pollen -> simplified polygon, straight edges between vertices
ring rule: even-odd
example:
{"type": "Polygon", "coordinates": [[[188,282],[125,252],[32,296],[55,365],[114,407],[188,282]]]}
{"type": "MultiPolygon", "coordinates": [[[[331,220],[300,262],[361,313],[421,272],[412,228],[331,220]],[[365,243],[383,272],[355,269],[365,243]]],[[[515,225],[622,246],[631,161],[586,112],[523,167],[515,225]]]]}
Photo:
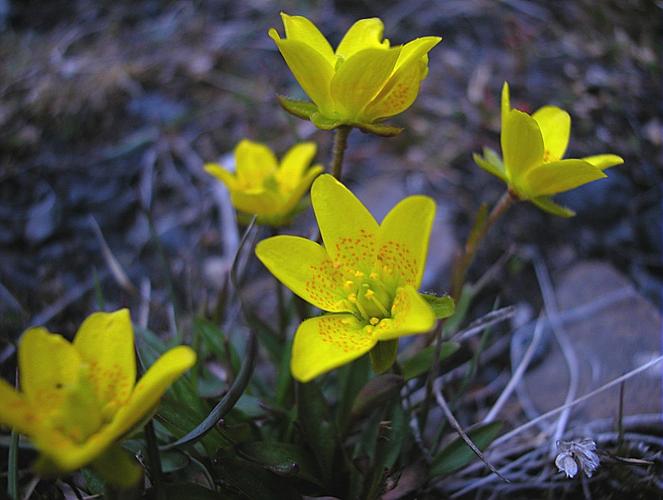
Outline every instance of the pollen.
{"type": "Polygon", "coordinates": [[[355,277],[360,278],[364,277],[364,273],[362,271],[357,270],[354,274],[355,277]]]}
{"type": "Polygon", "coordinates": [[[352,293],[347,296],[348,300],[352,303],[356,303],[357,301],[357,297],[355,293],[352,293]]]}
{"type": "Polygon", "coordinates": [[[372,280],[378,280],[379,276],[375,271],[374,271],[370,273],[369,278],[372,280]]]}
{"type": "Polygon", "coordinates": [[[347,290],[349,290],[353,289],[354,285],[354,282],[351,280],[346,280],[344,283],[343,287],[347,290]]]}

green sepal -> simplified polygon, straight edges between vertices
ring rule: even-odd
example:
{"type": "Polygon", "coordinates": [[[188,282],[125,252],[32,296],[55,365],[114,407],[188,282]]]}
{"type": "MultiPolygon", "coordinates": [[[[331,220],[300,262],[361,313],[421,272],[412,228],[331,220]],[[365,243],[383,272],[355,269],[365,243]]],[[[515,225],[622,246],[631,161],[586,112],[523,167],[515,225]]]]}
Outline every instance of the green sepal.
{"type": "Polygon", "coordinates": [[[133,488],[139,485],[143,475],[143,470],[134,457],[118,445],[114,445],[109,448],[101,455],[93,461],[91,465],[94,471],[107,483],[124,490],[133,488]]]}
{"type": "Polygon", "coordinates": [[[352,126],[354,126],[362,131],[362,132],[377,135],[383,137],[392,137],[398,135],[405,129],[388,125],[373,123],[357,123],[352,126]]]}
{"type": "Polygon", "coordinates": [[[554,215],[566,218],[572,217],[576,215],[575,211],[563,206],[556,203],[552,201],[551,197],[547,196],[541,196],[529,200],[536,206],[542,210],[554,215]]]}
{"type": "Polygon", "coordinates": [[[285,111],[301,119],[310,120],[312,115],[318,112],[318,108],[314,103],[306,101],[302,101],[288,98],[284,96],[278,95],[277,98],[279,103],[285,111]]]}
{"type": "Polygon", "coordinates": [[[452,297],[448,295],[438,296],[434,294],[426,293],[420,293],[420,295],[431,307],[436,316],[437,319],[444,319],[453,315],[455,311],[455,303],[452,297]]]}
{"type": "Polygon", "coordinates": [[[379,341],[370,352],[370,357],[372,369],[377,375],[385,372],[392,366],[396,359],[398,347],[398,339],[392,339],[394,340],[379,341]]]}
{"type": "Polygon", "coordinates": [[[316,111],[310,117],[311,122],[318,128],[324,130],[332,130],[344,125],[342,122],[331,118],[329,118],[316,111]]]}

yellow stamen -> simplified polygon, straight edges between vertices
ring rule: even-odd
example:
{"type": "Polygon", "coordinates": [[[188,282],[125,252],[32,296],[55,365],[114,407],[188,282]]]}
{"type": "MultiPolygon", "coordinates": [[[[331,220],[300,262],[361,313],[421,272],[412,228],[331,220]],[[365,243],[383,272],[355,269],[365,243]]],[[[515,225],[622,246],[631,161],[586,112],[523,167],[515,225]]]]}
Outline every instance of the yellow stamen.
{"type": "Polygon", "coordinates": [[[371,319],[370,317],[369,323],[374,326],[378,324],[380,321],[381,320],[376,317],[372,317],[371,319]]]}

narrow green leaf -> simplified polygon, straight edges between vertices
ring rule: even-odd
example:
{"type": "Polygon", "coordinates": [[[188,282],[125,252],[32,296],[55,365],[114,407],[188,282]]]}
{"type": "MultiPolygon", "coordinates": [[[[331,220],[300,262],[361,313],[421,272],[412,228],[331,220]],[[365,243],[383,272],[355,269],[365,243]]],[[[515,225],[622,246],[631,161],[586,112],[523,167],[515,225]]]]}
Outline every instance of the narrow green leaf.
{"type": "MultiPolygon", "coordinates": [[[[434,363],[435,346],[429,346],[420,351],[410,358],[401,363],[401,368],[402,374],[405,380],[410,380],[427,372],[431,369],[434,363]]],[[[441,345],[440,354],[440,363],[457,352],[461,345],[455,342],[445,342],[441,345]]]]}
{"type": "MultiPolygon", "coordinates": [[[[441,450],[432,460],[430,472],[431,477],[447,475],[463,467],[476,458],[475,454],[460,437],[457,437],[441,450]]],[[[469,437],[476,445],[482,451],[497,437],[502,426],[502,422],[493,422],[488,424],[481,426],[467,433],[469,437]]]]}
{"type": "Polygon", "coordinates": [[[308,450],[298,445],[289,443],[260,441],[262,442],[258,442],[246,443],[237,447],[238,452],[247,459],[260,464],[265,468],[273,472],[278,475],[289,477],[296,477],[313,483],[322,486],[319,476],[320,474],[315,459],[308,450]]]}
{"type": "Polygon", "coordinates": [[[374,378],[367,383],[356,396],[351,411],[351,419],[355,420],[365,415],[380,406],[398,393],[406,381],[402,376],[394,374],[384,374],[374,378]]]}
{"type": "Polygon", "coordinates": [[[344,434],[350,419],[352,407],[356,397],[359,392],[369,380],[370,371],[369,367],[368,356],[362,356],[362,357],[345,366],[341,367],[338,371],[338,380],[339,392],[337,400],[337,422],[342,434],[344,434]]]}
{"type": "Polygon", "coordinates": [[[19,434],[16,430],[12,430],[9,452],[8,463],[8,495],[11,500],[19,500],[18,481],[18,464],[19,434]]]}
{"type": "Polygon", "coordinates": [[[305,442],[311,449],[319,464],[325,483],[328,484],[332,476],[333,470],[333,459],[337,447],[338,437],[334,423],[331,419],[327,403],[316,382],[297,383],[297,406],[298,418],[305,442]]]}
{"type": "MultiPolygon", "coordinates": [[[[167,484],[163,486],[168,500],[179,500],[184,498],[188,500],[214,500],[219,498],[219,494],[198,484],[192,483],[178,483],[174,484],[167,484]]],[[[231,500],[231,497],[225,496],[222,498],[231,500]]],[[[150,498],[149,493],[147,498],[150,498]]]]}
{"type": "Polygon", "coordinates": [[[438,320],[439,319],[444,319],[453,315],[455,311],[455,304],[453,298],[448,295],[439,296],[428,293],[421,293],[420,296],[426,300],[433,310],[438,320]]]}

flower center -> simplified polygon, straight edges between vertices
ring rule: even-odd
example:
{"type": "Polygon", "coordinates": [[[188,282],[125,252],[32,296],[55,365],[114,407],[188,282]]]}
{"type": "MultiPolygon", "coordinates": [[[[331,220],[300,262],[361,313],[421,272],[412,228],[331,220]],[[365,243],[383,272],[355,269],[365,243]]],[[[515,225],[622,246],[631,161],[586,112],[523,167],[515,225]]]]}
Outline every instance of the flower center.
{"type": "Polygon", "coordinates": [[[344,291],[347,292],[347,299],[355,311],[356,315],[366,321],[366,323],[375,326],[383,319],[391,316],[391,307],[393,300],[393,295],[389,292],[388,288],[376,272],[371,272],[367,277],[363,271],[356,271],[344,284],[344,291]]]}

